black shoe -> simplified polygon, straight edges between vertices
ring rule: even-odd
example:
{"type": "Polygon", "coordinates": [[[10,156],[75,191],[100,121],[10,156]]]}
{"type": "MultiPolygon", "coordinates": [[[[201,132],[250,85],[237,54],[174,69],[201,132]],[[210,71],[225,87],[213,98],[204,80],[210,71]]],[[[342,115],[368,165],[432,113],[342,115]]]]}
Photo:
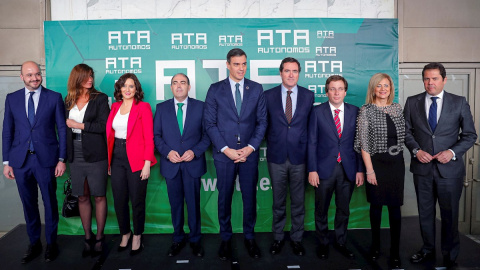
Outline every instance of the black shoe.
{"type": "Polygon", "coordinates": [[[94,243],[94,239],[93,236],[89,239],[84,239],[84,248],[82,252],[82,257],[84,258],[90,256],[93,248],[94,243]]]}
{"type": "Polygon", "coordinates": [[[270,253],[273,255],[279,254],[283,248],[284,242],[283,240],[274,240],[270,248],[270,253]]]}
{"type": "Polygon", "coordinates": [[[395,257],[391,257],[389,261],[390,267],[393,269],[397,269],[401,268],[401,261],[399,257],[397,256],[393,256],[395,257]]]}
{"type": "Polygon", "coordinates": [[[168,256],[171,257],[178,255],[183,248],[184,248],[186,244],[185,241],[180,241],[182,242],[173,242],[167,253],[168,256]]]}
{"type": "Polygon", "coordinates": [[[134,250],[132,249],[130,252],[130,256],[134,256],[137,255],[142,252],[144,248],[143,241],[143,234],[140,238],[140,245],[138,249],[134,250]]]}
{"type": "Polygon", "coordinates": [[[194,256],[201,257],[205,256],[204,255],[204,250],[200,243],[200,241],[199,241],[195,243],[190,243],[190,247],[192,248],[192,252],[194,256]]]}
{"type": "Polygon", "coordinates": [[[380,252],[379,249],[375,248],[372,248],[370,252],[370,258],[372,261],[376,261],[379,257],[380,256],[380,252]]]}
{"type": "Polygon", "coordinates": [[[432,251],[432,253],[426,253],[422,251],[420,251],[410,257],[410,261],[413,263],[421,263],[426,261],[433,260],[435,259],[435,255],[432,251]]]}
{"type": "Polygon", "coordinates": [[[290,243],[294,254],[298,256],[303,256],[305,253],[305,249],[302,244],[301,242],[291,241],[291,243],[290,243]]]}
{"type": "Polygon", "coordinates": [[[121,252],[127,250],[128,246],[131,245],[132,239],[133,237],[132,236],[133,234],[131,230],[130,233],[129,231],[130,236],[127,242],[126,246],[121,246],[119,245],[117,249],[118,252],[121,252]]]}
{"type": "Polygon", "coordinates": [[[231,258],[232,254],[231,240],[227,240],[229,241],[222,241],[218,252],[218,256],[219,256],[221,260],[226,260],[230,258],[231,258]]]}
{"type": "Polygon", "coordinates": [[[34,244],[31,244],[29,245],[27,250],[22,259],[21,262],[23,264],[27,263],[31,261],[35,258],[39,256],[42,252],[42,245],[40,241],[38,241],[34,244]]]}
{"type": "Polygon", "coordinates": [[[320,245],[317,249],[317,257],[323,260],[328,259],[329,253],[329,249],[328,245],[320,245]]]}
{"type": "Polygon", "coordinates": [[[46,262],[50,262],[56,259],[59,253],[58,245],[55,243],[53,244],[47,244],[47,246],[45,252],[45,260],[46,262]]]}
{"type": "Polygon", "coordinates": [[[455,261],[456,260],[451,260],[449,255],[445,255],[443,258],[443,261],[444,265],[447,269],[451,269],[453,268],[457,265],[455,261]]]}
{"type": "Polygon", "coordinates": [[[352,251],[348,249],[345,245],[339,244],[335,244],[334,246],[340,253],[346,257],[350,258],[354,258],[354,255],[352,251]]]}
{"type": "Polygon", "coordinates": [[[103,249],[105,240],[105,235],[103,235],[101,239],[95,239],[95,244],[94,242],[92,253],[91,251],[91,256],[94,257],[101,255],[103,253],[103,249]]]}
{"type": "Polygon", "coordinates": [[[256,243],[255,239],[245,239],[244,242],[246,248],[251,258],[259,258],[261,257],[261,253],[259,248],[257,244],[256,243]]]}

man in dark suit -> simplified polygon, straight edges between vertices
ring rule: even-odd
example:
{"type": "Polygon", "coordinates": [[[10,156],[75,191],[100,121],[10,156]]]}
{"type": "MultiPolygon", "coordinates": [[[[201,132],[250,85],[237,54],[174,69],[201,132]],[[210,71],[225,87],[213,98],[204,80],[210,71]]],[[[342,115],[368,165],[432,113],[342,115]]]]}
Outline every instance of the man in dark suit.
{"type": "Polygon", "coordinates": [[[4,174],[8,179],[15,179],[23,206],[30,244],[21,262],[26,263],[40,255],[42,251],[42,245],[40,240],[41,232],[41,223],[38,205],[38,187],[40,189],[45,209],[45,233],[47,245],[44,258],[48,262],[54,260],[58,254],[58,248],[56,243],[58,219],[58,208],[56,196],[56,178],[64,174],[66,167],[64,160],[66,156],[66,136],[65,109],[62,96],[58,93],[42,87],[42,74],[37,63],[29,61],[22,64],[20,76],[26,87],[7,95],[5,103],[5,109],[2,138],[4,174]]]}
{"type": "Polygon", "coordinates": [[[477,138],[470,108],[465,98],[444,91],[444,86],[447,81],[445,68],[439,63],[430,63],[425,66],[422,72],[425,92],[408,98],[405,104],[404,112],[406,123],[406,145],[411,152],[411,161],[410,170],[413,174],[418,206],[419,218],[423,242],[423,248],[411,257],[411,262],[418,263],[435,259],[435,207],[437,199],[440,207],[442,230],[441,249],[446,267],[454,266],[459,252],[459,234],[458,230],[459,202],[463,187],[463,177],[465,177],[465,169],[463,157],[467,150],[472,147],[477,138]]]}
{"type": "Polygon", "coordinates": [[[220,259],[224,260],[230,257],[232,252],[231,245],[232,230],[231,221],[231,205],[235,181],[238,174],[243,203],[243,230],[245,238],[244,243],[251,257],[258,258],[262,255],[255,241],[254,228],[256,221],[256,192],[258,177],[259,146],[264,136],[267,125],[265,100],[262,85],[244,78],[247,68],[247,57],[243,50],[236,48],[229,51],[227,55],[227,67],[229,71],[229,77],[210,86],[206,96],[204,118],[206,130],[213,144],[213,155],[217,176],[217,187],[219,191],[218,200],[218,211],[221,237],[222,241],[218,254],[220,259]]]}
{"type": "Polygon", "coordinates": [[[272,183],[273,197],[273,211],[272,231],[275,238],[269,251],[273,254],[279,254],[284,244],[284,230],[286,219],[286,200],[288,189],[290,187],[291,211],[291,226],[290,236],[293,253],[300,256],[304,255],[305,250],[301,242],[303,238],[305,209],[304,205],[306,173],[307,147],[307,136],[308,118],[313,107],[314,97],[313,92],[297,85],[298,80],[301,69],[300,63],[294,58],[288,57],[282,60],[279,68],[282,84],[265,92],[268,118],[268,126],[266,134],[267,142],[267,153],[268,167],[272,183]]]}
{"type": "Polygon", "coordinates": [[[334,246],[340,253],[349,258],[353,258],[355,254],[346,247],[348,221],[350,212],[349,205],[355,184],[361,186],[364,180],[364,168],[361,156],[354,149],[354,141],[356,130],[356,119],[359,111],[358,107],[344,102],[348,87],[347,81],[341,76],[333,75],[327,79],[325,86],[328,101],[314,108],[309,119],[308,144],[308,157],[309,183],[315,187],[315,218],[316,232],[320,244],[317,250],[317,256],[322,259],[328,258],[329,251],[328,224],[328,210],[333,192],[335,192],[336,211],[334,225],[336,240],[334,246]]]}
{"type": "Polygon", "coordinates": [[[203,257],[204,251],[200,243],[201,233],[200,198],[200,178],[206,171],[206,163],[204,153],[210,145],[210,141],[203,128],[203,120],[204,102],[188,97],[188,93],[191,87],[189,79],[185,74],[179,73],[172,77],[171,86],[174,98],[161,103],[157,104],[154,120],[154,137],[156,149],[161,153],[160,165],[161,173],[166,179],[168,194],[171,207],[172,221],[174,229],[173,242],[166,255],[172,257],[178,254],[185,245],[187,239],[184,230],[184,201],[187,201],[188,223],[190,231],[188,238],[192,251],[195,256],[203,257]]]}

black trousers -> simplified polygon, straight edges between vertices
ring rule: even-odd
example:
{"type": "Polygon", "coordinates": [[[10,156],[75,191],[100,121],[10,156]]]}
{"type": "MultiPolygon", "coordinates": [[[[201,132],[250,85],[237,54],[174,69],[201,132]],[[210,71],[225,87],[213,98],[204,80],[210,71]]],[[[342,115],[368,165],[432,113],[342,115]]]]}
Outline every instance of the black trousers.
{"type": "Polygon", "coordinates": [[[127,156],[125,140],[115,139],[115,143],[113,151],[111,166],[111,183],[114,200],[114,206],[119,226],[120,232],[122,235],[130,232],[130,222],[129,199],[130,199],[132,206],[134,235],[139,235],[144,232],[145,216],[145,203],[148,180],[141,180],[140,175],[142,171],[132,172],[127,156]]]}
{"type": "MultiPolygon", "coordinates": [[[[390,255],[394,257],[399,257],[400,234],[401,232],[401,211],[400,206],[387,206],[389,212],[390,234],[391,240],[390,255]]],[[[383,205],[371,204],[370,207],[370,217],[372,236],[372,249],[380,250],[380,234],[381,220],[383,205]]]]}

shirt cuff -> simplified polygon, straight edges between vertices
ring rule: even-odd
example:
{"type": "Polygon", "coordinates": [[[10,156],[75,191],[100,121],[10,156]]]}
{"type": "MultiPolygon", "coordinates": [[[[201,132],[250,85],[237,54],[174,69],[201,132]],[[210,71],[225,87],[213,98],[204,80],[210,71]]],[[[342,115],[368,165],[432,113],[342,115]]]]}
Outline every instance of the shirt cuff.
{"type": "Polygon", "coordinates": [[[451,149],[447,149],[453,154],[453,156],[451,160],[456,160],[456,156],[455,152],[451,149]]]}
{"type": "Polygon", "coordinates": [[[9,165],[9,161],[3,161],[3,165],[9,165]]]}
{"type": "Polygon", "coordinates": [[[248,144],[248,146],[252,148],[254,150],[252,151],[256,151],[255,147],[251,146],[253,145],[248,144]]]}
{"type": "Polygon", "coordinates": [[[228,147],[229,146],[224,146],[223,149],[222,147],[220,151],[223,153],[228,147]]]}

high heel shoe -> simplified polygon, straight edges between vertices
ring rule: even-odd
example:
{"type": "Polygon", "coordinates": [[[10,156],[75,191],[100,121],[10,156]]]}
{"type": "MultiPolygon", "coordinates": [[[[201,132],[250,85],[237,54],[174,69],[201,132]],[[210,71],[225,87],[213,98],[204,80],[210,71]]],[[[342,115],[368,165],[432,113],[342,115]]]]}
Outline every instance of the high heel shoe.
{"type": "MultiPolygon", "coordinates": [[[[143,241],[143,235],[141,235],[140,238],[140,244],[139,248],[135,250],[131,250],[130,252],[130,256],[134,256],[142,252],[144,248],[143,241]]],[[[131,238],[133,238],[132,236],[131,238]]]]}
{"type": "Polygon", "coordinates": [[[105,235],[103,235],[101,239],[95,239],[95,243],[94,244],[91,252],[91,256],[94,257],[101,255],[103,252],[103,248],[105,240],[105,235]],[[100,244],[98,249],[98,244],[100,244]]]}
{"type": "Polygon", "coordinates": [[[93,236],[89,239],[84,239],[84,248],[82,252],[82,257],[85,258],[91,255],[91,254],[93,247],[94,242],[93,244],[94,239],[93,236]]]}
{"type": "Polygon", "coordinates": [[[128,240],[126,246],[123,246],[119,245],[117,249],[118,252],[121,252],[126,250],[131,243],[132,241],[133,232],[131,230],[129,233],[130,235],[128,240]]]}

